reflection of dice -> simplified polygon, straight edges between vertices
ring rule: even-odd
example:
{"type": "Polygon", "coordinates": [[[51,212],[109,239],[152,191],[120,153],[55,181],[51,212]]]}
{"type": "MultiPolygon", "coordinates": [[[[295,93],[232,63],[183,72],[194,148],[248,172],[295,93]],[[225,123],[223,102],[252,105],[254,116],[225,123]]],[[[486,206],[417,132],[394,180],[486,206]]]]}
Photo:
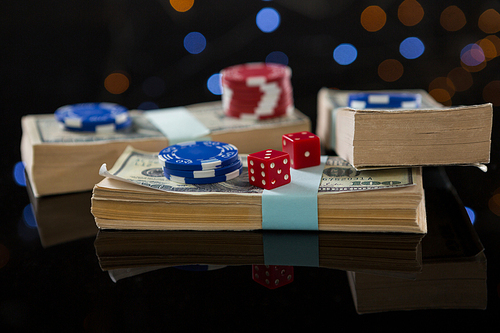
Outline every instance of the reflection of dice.
{"type": "Polygon", "coordinates": [[[254,153],[250,154],[247,156],[249,180],[250,184],[262,188],[269,190],[286,184],[290,183],[291,179],[290,174],[290,157],[288,153],[270,149],[254,153]]]}
{"type": "Polygon", "coordinates": [[[321,151],[320,146],[320,141],[319,137],[310,132],[304,131],[282,135],[282,150],[290,155],[291,163],[291,168],[298,169],[315,166],[320,164],[321,151]]]}
{"type": "Polygon", "coordinates": [[[252,265],[252,276],[253,280],[262,285],[270,289],[275,289],[293,282],[294,276],[293,266],[267,265],[252,265]]]}

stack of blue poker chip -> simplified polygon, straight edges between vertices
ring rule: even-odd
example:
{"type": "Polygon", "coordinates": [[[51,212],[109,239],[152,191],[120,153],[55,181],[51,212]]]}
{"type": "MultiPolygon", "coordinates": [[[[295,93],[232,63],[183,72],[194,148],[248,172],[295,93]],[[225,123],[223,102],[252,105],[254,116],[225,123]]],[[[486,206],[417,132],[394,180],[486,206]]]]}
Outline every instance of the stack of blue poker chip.
{"type": "Polygon", "coordinates": [[[82,103],[78,104],[68,105],[58,108],[55,112],[55,118],[63,125],[65,129],[73,131],[92,132],[108,132],[125,129],[132,125],[132,121],[126,108],[117,104],[111,103],[82,103]]]}
{"type": "Polygon", "coordinates": [[[384,108],[399,108],[412,109],[419,108],[421,104],[421,94],[405,93],[354,93],[350,95],[349,93],[347,106],[357,109],[384,108]]]}
{"type": "Polygon", "coordinates": [[[169,180],[184,184],[208,184],[226,181],[238,177],[242,171],[242,164],[238,154],[238,150],[234,145],[226,143],[214,141],[192,141],[169,146],[161,151],[158,156],[163,168],[164,175],[169,180]]]}

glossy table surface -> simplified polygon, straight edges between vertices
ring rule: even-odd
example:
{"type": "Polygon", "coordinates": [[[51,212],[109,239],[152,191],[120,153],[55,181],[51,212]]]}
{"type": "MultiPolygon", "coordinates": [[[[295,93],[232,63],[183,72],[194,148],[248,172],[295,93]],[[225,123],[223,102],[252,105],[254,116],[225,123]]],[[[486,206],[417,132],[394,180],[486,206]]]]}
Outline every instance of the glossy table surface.
{"type": "Polygon", "coordinates": [[[163,232],[97,231],[90,210],[90,192],[38,198],[30,197],[30,188],[11,182],[0,235],[0,324],[8,331],[147,331],[169,328],[194,327],[204,331],[210,327],[238,331],[253,331],[267,327],[282,329],[298,327],[353,328],[368,324],[383,327],[396,325],[394,320],[404,319],[414,328],[440,327],[444,329],[464,327],[480,328],[499,321],[499,254],[500,226],[498,217],[484,209],[476,209],[473,226],[459,197],[449,187],[454,176],[463,179],[464,173],[486,176],[466,167],[455,167],[446,172],[445,168],[424,168],[429,232],[425,236],[411,237],[399,234],[320,233],[320,267],[293,266],[292,282],[271,290],[252,279],[252,263],[262,264],[262,232],[163,232]],[[414,247],[415,254],[408,256],[387,245],[395,239],[414,247]],[[255,251],[239,251],[237,238],[253,239],[255,251]],[[354,275],[356,279],[355,293],[348,279],[354,275]]]}

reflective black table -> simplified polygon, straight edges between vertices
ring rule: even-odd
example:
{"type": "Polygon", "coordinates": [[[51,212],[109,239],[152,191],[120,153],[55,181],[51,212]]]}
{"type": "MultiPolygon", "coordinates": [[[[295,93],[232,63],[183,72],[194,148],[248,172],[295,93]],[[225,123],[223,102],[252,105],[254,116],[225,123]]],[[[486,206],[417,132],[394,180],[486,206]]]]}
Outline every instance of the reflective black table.
{"type": "Polygon", "coordinates": [[[326,329],[367,327],[398,327],[412,331],[436,327],[447,330],[459,328],[483,328],[499,323],[500,297],[499,254],[500,224],[498,217],[487,209],[466,209],[450,179],[477,172],[464,169],[426,168],[424,172],[429,232],[424,236],[399,234],[319,233],[319,267],[280,265],[279,270],[287,268],[288,279],[277,288],[257,281],[255,267],[264,269],[263,232],[169,232],[97,230],[90,211],[91,192],[36,198],[32,197],[29,187],[16,184],[13,177],[9,181],[9,195],[0,234],[0,320],[2,331],[23,332],[93,331],[100,332],[179,330],[194,328],[201,330],[246,331],[319,327],[326,329]]]}

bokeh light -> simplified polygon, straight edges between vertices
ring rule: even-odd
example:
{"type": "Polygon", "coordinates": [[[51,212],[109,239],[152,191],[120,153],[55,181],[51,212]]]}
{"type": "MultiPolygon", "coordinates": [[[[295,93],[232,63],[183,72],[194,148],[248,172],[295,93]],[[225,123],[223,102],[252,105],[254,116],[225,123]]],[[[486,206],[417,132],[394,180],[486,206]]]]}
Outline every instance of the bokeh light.
{"type": "Polygon", "coordinates": [[[144,93],[148,96],[153,97],[157,97],[161,95],[165,92],[165,82],[162,78],[154,76],[148,78],[143,82],[142,87],[144,93]]]}
{"type": "Polygon", "coordinates": [[[185,36],[184,41],[184,46],[187,51],[192,54],[198,54],[200,53],[205,49],[206,45],[206,39],[203,34],[202,34],[198,32],[191,32],[185,36]]]}
{"type": "Polygon", "coordinates": [[[27,226],[30,228],[37,228],[37,224],[36,219],[33,208],[34,207],[30,204],[28,204],[23,210],[23,220],[26,226],[27,226]]]}
{"type": "Polygon", "coordinates": [[[20,186],[26,186],[25,169],[23,162],[18,162],[14,165],[13,172],[13,177],[15,182],[20,186]]]}
{"type": "Polygon", "coordinates": [[[467,66],[477,66],[484,62],[486,58],[482,49],[479,45],[475,43],[472,43],[467,45],[461,50],[460,57],[461,61],[467,66]]]}
{"type": "Polygon", "coordinates": [[[478,41],[478,45],[480,46],[484,53],[486,61],[489,61],[494,58],[498,56],[500,51],[500,38],[495,35],[490,35],[478,41]]]}
{"type": "Polygon", "coordinates": [[[478,27],[484,32],[490,34],[494,34],[500,31],[500,15],[496,10],[492,9],[488,9],[481,14],[478,20],[478,27]]]}
{"type": "Polygon", "coordinates": [[[357,56],[357,50],[352,44],[346,43],[344,43],[339,45],[335,48],[333,53],[333,57],[336,62],[341,65],[348,65],[352,63],[356,60],[357,56]]]}
{"type": "Polygon", "coordinates": [[[468,89],[472,86],[473,82],[473,79],[471,74],[463,68],[461,67],[456,67],[449,72],[447,76],[447,78],[450,80],[446,82],[451,82],[455,90],[459,92],[464,91],[468,89]]]}
{"type": "Polygon", "coordinates": [[[451,99],[455,93],[455,89],[452,81],[447,77],[438,77],[430,82],[428,90],[430,95],[438,102],[448,106],[452,105],[451,99]]]}
{"type": "Polygon", "coordinates": [[[483,89],[483,93],[482,93],[484,101],[487,102],[491,103],[495,106],[500,106],[500,81],[498,80],[494,80],[485,85],[483,89]]]}
{"type": "Polygon", "coordinates": [[[179,12],[185,12],[192,8],[192,7],[194,4],[194,0],[170,0],[170,4],[174,10],[178,11],[179,12]]]}
{"type": "Polygon", "coordinates": [[[464,27],[467,22],[466,17],[462,10],[458,6],[452,5],[444,9],[440,16],[440,23],[443,28],[448,31],[452,32],[457,31],[464,27]]]}
{"type": "Polygon", "coordinates": [[[283,52],[279,51],[273,51],[266,56],[265,62],[268,63],[276,63],[284,65],[288,65],[289,60],[287,55],[283,52]]]}
{"type": "Polygon", "coordinates": [[[267,7],[260,10],[256,16],[256,23],[259,29],[265,33],[269,33],[275,31],[279,27],[281,20],[280,15],[276,9],[267,7]]]}
{"type": "Polygon", "coordinates": [[[500,216],[500,193],[496,193],[489,199],[488,203],[488,207],[491,212],[498,216],[500,216]]]}
{"type": "Polygon", "coordinates": [[[215,95],[222,95],[222,92],[221,75],[218,73],[211,75],[207,81],[207,87],[210,92],[215,95]]]}
{"type": "Polygon", "coordinates": [[[145,101],[141,103],[140,104],[137,108],[137,109],[142,110],[151,110],[158,109],[159,107],[157,104],[151,101],[145,101]]]}
{"type": "Polygon", "coordinates": [[[404,68],[402,64],[398,60],[394,59],[385,59],[378,67],[378,74],[381,79],[387,82],[393,82],[397,80],[402,76],[404,72],[404,68]]]}
{"type": "Polygon", "coordinates": [[[120,72],[115,72],[110,74],[105,78],[104,82],[104,86],[106,90],[112,94],[121,94],[123,93],[129,88],[130,82],[129,78],[124,73],[120,72]]]}
{"type": "Polygon", "coordinates": [[[473,223],[474,225],[476,217],[475,212],[472,208],[468,207],[465,207],[466,210],[468,215],[472,225],[473,223]]]}
{"type": "Polygon", "coordinates": [[[423,19],[424,15],[424,10],[418,1],[414,0],[405,0],[399,5],[398,10],[398,18],[403,25],[408,26],[413,26],[419,23],[423,19]]]}
{"type": "Polygon", "coordinates": [[[387,18],[386,14],[384,10],[378,6],[372,5],[365,8],[361,14],[360,21],[363,28],[370,32],[374,32],[378,31],[383,28],[386,22],[387,18]]]}
{"type": "Polygon", "coordinates": [[[424,53],[425,47],[423,43],[419,38],[415,37],[409,37],[407,38],[401,42],[399,50],[402,56],[408,59],[415,59],[419,57],[424,53]]]}

